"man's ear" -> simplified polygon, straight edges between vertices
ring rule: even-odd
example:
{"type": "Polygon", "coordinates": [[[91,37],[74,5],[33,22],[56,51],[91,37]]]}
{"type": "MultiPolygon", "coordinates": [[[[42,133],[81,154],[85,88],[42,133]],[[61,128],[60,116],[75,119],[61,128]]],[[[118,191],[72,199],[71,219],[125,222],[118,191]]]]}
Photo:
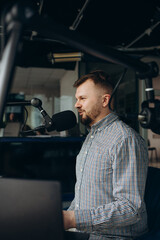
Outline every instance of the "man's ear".
{"type": "Polygon", "coordinates": [[[103,107],[107,107],[109,103],[109,101],[111,97],[111,95],[110,94],[107,94],[103,95],[103,103],[102,101],[103,107]]]}

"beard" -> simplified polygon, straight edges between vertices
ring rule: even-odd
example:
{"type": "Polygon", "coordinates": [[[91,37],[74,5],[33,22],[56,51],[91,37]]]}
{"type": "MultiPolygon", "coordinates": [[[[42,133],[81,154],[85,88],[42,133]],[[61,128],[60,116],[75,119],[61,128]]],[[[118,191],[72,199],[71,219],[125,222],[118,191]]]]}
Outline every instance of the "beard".
{"type": "Polygon", "coordinates": [[[86,125],[87,126],[91,125],[89,124],[92,123],[93,120],[91,119],[92,118],[87,115],[85,118],[80,117],[82,118],[80,119],[82,124],[86,125]]]}
{"type": "Polygon", "coordinates": [[[100,115],[101,111],[98,105],[95,105],[89,112],[85,112],[84,110],[85,115],[84,118],[82,114],[80,121],[81,119],[81,123],[87,126],[89,126],[93,125],[94,122],[96,122],[96,118],[100,115]]]}

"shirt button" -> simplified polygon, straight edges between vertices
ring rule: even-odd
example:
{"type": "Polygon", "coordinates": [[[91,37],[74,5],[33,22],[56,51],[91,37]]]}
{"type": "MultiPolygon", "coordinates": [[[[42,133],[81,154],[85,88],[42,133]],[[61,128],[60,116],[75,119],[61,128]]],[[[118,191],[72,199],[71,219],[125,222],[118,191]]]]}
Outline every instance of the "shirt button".
{"type": "Polygon", "coordinates": [[[91,139],[95,138],[93,137],[95,136],[91,135],[91,139]]]}
{"type": "Polygon", "coordinates": [[[77,207],[80,205],[76,204],[76,208],[77,207]]]}
{"type": "Polygon", "coordinates": [[[80,170],[82,173],[82,168],[80,170]]]}
{"type": "Polygon", "coordinates": [[[87,152],[86,150],[85,154],[89,153],[87,152]]]}

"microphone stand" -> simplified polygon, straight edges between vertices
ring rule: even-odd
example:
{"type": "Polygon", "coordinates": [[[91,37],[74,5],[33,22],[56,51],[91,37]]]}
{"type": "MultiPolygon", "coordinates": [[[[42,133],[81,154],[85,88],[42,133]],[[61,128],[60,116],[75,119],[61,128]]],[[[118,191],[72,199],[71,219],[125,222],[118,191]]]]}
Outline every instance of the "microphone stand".
{"type": "Polygon", "coordinates": [[[6,105],[9,106],[32,106],[38,108],[38,109],[42,115],[45,121],[44,125],[37,127],[36,128],[32,130],[24,131],[22,132],[32,132],[40,129],[44,129],[44,128],[48,130],[50,130],[50,129],[52,125],[53,121],[47,113],[42,107],[42,102],[41,100],[37,98],[34,98],[29,101],[23,101],[11,102],[7,102],[6,105]]]}
{"type": "Polygon", "coordinates": [[[6,106],[30,106],[31,105],[31,101],[16,101],[18,102],[14,101],[16,102],[12,101],[14,102],[8,102],[7,101],[6,106]]]}
{"type": "Polygon", "coordinates": [[[37,98],[33,98],[31,101],[31,105],[37,108],[38,108],[38,109],[42,115],[45,120],[45,124],[44,126],[47,130],[52,126],[52,122],[53,122],[49,115],[47,113],[42,107],[42,102],[41,100],[37,98]]]}

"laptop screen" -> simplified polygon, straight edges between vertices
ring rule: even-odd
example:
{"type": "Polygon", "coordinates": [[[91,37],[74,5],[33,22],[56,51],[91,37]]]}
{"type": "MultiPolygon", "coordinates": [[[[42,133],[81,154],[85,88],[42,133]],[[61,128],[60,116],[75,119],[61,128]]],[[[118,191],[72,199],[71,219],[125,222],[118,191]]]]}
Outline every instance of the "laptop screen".
{"type": "Polygon", "coordinates": [[[37,239],[40,240],[63,240],[63,220],[62,215],[61,194],[61,190],[60,183],[55,181],[33,180],[10,179],[5,178],[1,178],[0,181],[0,239],[7,240],[33,240],[37,239]]]}

